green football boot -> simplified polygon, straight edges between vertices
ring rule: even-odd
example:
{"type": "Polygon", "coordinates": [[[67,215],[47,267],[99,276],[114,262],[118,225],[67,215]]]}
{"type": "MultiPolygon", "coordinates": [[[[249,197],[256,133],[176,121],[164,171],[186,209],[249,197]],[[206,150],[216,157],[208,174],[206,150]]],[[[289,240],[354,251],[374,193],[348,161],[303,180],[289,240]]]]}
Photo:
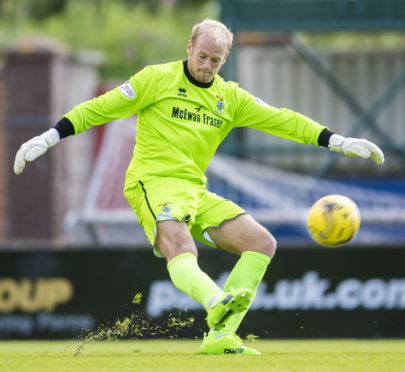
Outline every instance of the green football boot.
{"type": "Polygon", "coordinates": [[[209,339],[207,335],[204,335],[204,338],[200,348],[200,353],[205,354],[229,354],[252,355],[261,355],[261,353],[256,350],[252,348],[245,347],[242,341],[236,334],[231,332],[232,333],[226,333],[223,335],[218,336],[214,339],[209,339]]]}
{"type": "Polygon", "coordinates": [[[253,291],[249,289],[239,289],[233,290],[224,293],[224,295],[217,299],[208,310],[206,320],[209,328],[222,329],[225,325],[225,321],[233,314],[241,312],[247,309],[249,304],[254,299],[253,291]]]}

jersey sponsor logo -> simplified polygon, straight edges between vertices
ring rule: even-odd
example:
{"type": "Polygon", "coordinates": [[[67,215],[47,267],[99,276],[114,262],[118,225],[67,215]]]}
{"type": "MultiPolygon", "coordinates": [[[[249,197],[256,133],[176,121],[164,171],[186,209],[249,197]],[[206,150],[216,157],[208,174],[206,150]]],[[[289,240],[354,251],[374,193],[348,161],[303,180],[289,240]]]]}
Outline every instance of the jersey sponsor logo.
{"type": "Polygon", "coordinates": [[[187,97],[187,93],[186,89],[182,88],[181,86],[178,90],[178,96],[187,97]]]}
{"type": "Polygon", "coordinates": [[[128,81],[123,84],[119,86],[120,90],[124,95],[125,96],[130,99],[134,99],[135,97],[135,91],[131,84],[130,85],[130,81],[128,81]]]}
{"type": "Polygon", "coordinates": [[[255,97],[255,103],[259,105],[269,105],[261,99],[257,97],[255,97]]]}
{"type": "Polygon", "coordinates": [[[181,109],[178,107],[172,107],[172,118],[176,118],[203,124],[211,126],[216,128],[220,128],[223,124],[223,120],[219,119],[216,118],[206,114],[202,114],[191,111],[187,109],[181,109]]]}
{"type": "Polygon", "coordinates": [[[214,111],[219,114],[223,114],[224,113],[224,109],[225,105],[224,98],[223,96],[217,95],[216,97],[219,99],[217,103],[217,107],[214,111]]]}

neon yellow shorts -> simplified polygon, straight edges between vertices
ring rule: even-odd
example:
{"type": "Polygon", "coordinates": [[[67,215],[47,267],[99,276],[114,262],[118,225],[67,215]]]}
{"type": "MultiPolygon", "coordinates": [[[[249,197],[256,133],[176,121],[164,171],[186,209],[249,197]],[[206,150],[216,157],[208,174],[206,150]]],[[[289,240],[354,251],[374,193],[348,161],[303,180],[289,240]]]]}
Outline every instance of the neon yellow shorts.
{"type": "MultiPolygon", "coordinates": [[[[143,227],[150,242],[154,246],[156,231],[156,222],[170,219],[187,222],[191,234],[194,239],[214,247],[216,247],[214,243],[207,232],[209,228],[219,226],[228,220],[233,219],[246,212],[240,207],[231,201],[223,198],[214,193],[208,191],[205,184],[200,184],[196,182],[179,178],[163,177],[153,177],[139,181],[134,185],[126,185],[124,191],[125,196],[137,215],[140,223],[143,227]]],[[[155,256],[162,257],[160,253],[154,248],[155,256]]]]}

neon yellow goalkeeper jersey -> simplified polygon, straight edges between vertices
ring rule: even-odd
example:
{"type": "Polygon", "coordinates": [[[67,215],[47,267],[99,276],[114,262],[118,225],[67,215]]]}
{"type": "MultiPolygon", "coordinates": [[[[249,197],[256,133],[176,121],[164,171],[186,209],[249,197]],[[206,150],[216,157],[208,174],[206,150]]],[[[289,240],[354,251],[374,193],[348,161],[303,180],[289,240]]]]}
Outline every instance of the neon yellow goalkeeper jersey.
{"type": "Polygon", "coordinates": [[[127,171],[127,186],[149,176],[166,176],[190,179],[205,183],[206,179],[204,173],[219,145],[233,128],[245,126],[260,130],[284,138],[307,144],[318,146],[318,137],[325,127],[300,114],[287,109],[279,109],[268,105],[241,88],[235,82],[225,82],[218,74],[211,83],[199,83],[188,73],[187,62],[177,61],[166,64],[148,66],[130,78],[127,82],[103,95],[78,105],[64,116],[72,122],[76,135],[95,125],[99,125],[120,118],[125,118],[138,113],[137,136],[132,160],[127,171]]]}

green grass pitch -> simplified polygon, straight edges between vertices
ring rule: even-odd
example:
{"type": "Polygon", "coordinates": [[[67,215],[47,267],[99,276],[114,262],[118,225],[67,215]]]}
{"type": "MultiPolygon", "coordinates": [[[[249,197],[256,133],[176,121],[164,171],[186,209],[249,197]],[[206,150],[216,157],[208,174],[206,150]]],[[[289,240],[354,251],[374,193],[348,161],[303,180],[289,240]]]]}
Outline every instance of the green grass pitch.
{"type": "Polygon", "coordinates": [[[32,372],[37,371],[45,372],[82,371],[171,371],[175,372],[192,371],[226,372],[245,371],[301,371],[317,371],[321,372],[338,371],[379,371],[395,372],[405,370],[405,340],[378,340],[374,341],[354,340],[262,340],[248,343],[262,352],[262,356],[220,355],[198,355],[200,340],[135,340],[133,341],[99,341],[82,345],[77,341],[0,341],[0,371],[32,372]]]}

